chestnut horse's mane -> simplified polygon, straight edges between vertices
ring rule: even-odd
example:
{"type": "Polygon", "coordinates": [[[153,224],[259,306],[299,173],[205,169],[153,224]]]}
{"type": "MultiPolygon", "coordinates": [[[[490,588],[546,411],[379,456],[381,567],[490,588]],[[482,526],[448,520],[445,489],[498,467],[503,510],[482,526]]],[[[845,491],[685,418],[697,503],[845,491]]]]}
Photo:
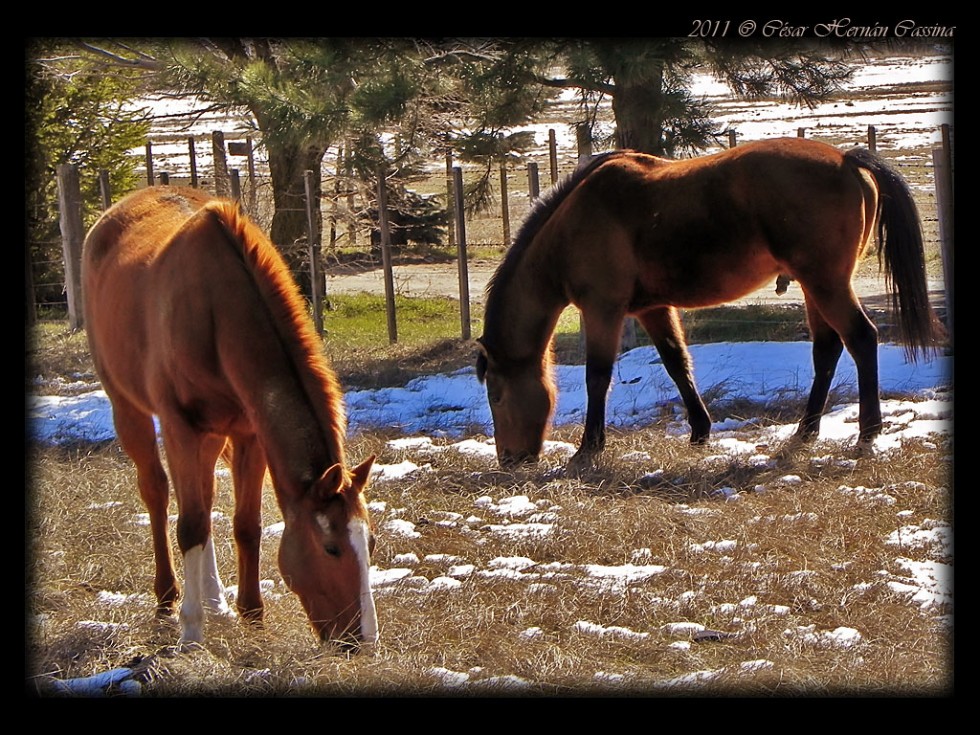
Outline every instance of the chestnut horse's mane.
{"type": "Polygon", "coordinates": [[[282,257],[260,229],[243,214],[236,203],[222,200],[209,202],[200,211],[212,216],[214,222],[224,229],[238,246],[242,257],[271,315],[281,341],[297,368],[298,377],[321,427],[332,460],[346,466],[343,441],[346,431],[346,419],[342,393],[338,382],[323,353],[321,342],[312,325],[306,304],[282,257]]]}

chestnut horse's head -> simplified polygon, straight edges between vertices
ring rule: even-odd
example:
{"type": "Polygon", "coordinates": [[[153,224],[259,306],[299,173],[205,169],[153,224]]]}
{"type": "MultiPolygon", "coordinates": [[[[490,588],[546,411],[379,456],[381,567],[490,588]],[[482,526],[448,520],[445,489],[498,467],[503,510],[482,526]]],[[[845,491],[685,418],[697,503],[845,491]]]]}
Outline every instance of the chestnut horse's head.
{"type": "Polygon", "coordinates": [[[494,434],[498,461],[505,467],[521,463],[537,461],[547,434],[555,403],[555,389],[551,373],[550,351],[546,349],[544,358],[517,362],[506,362],[495,358],[482,340],[476,340],[480,348],[476,366],[477,376],[481,383],[485,383],[494,426],[494,434]]]}
{"type": "Polygon", "coordinates": [[[279,567],[287,586],[298,596],[318,637],[324,642],[334,642],[351,649],[362,643],[374,643],[378,636],[377,617],[369,580],[370,558],[375,545],[363,493],[375,457],[371,457],[350,472],[337,463],[332,466],[299,497],[282,504],[285,521],[279,552],[279,567]]]}

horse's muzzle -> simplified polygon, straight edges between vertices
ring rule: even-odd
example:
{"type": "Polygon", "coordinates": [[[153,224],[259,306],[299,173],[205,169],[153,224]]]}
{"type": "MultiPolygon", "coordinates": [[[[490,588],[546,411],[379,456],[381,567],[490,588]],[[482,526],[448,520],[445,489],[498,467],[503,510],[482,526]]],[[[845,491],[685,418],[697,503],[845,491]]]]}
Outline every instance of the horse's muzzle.
{"type": "Polygon", "coordinates": [[[323,631],[320,636],[322,644],[335,647],[341,653],[347,655],[353,655],[360,652],[365,643],[360,633],[346,632],[340,635],[327,633],[327,631],[323,631]]]}

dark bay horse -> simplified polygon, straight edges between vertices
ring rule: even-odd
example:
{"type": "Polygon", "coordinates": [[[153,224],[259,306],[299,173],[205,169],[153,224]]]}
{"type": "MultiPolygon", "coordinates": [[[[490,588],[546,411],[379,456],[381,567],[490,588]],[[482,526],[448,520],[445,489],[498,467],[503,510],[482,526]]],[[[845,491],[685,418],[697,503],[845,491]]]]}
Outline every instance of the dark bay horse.
{"type": "Polygon", "coordinates": [[[373,457],[351,470],[345,465],[345,419],[341,390],[323,354],[303,300],[277,250],[235,204],[192,189],[149,187],[128,196],[104,213],[88,234],[83,249],[83,290],[87,334],[97,372],[112,403],[115,428],[122,447],[136,464],[139,492],[149,511],[156,569],[154,586],[160,614],[170,615],[180,595],[174,572],[168,528],[169,484],[159,456],[153,416],[157,416],[178,505],[177,541],[184,563],[184,587],[179,615],[182,645],[203,640],[205,610],[229,613],[215,559],[211,522],[216,459],[224,453],[232,468],[235,502],[233,529],[238,555],[238,610],[245,619],[260,624],[264,610],[259,587],[261,489],[268,469],[285,524],[279,547],[279,566],[287,586],[298,595],[320,640],[352,644],[375,641],[379,627],[368,577],[373,538],[364,495],[373,457]]]}
{"type": "Polygon", "coordinates": [[[859,445],[869,445],[881,429],[876,332],[849,283],[857,262],[875,235],[909,357],[937,346],[943,331],[928,303],[921,225],[907,183],[875,154],[860,148],[844,153],[823,143],[797,138],[751,143],[717,154],[689,160],[668,160],[625,150],[597,157],[538,200],[487,288],[484,334],[478,341],[477,377],[486,384],[493,419],[498,460],[505,465],[538,458],[555,403],[549,346],[559,315],[570,302],[581,310],[586,336],[587,416],[575,463],[590,461],[604,448],[606,397],[626,315],[635,316],[651,337],[687,408],[692,443],[706,443],[712,422],[696,387],[677,308],[707,307],[740,298],[781,274],[797,280],[804,293],[813,345],[814,381],[797,434],[803,440],[815,438],[838,360],[845,345],[857,364],[859,392],[859,445]]]}

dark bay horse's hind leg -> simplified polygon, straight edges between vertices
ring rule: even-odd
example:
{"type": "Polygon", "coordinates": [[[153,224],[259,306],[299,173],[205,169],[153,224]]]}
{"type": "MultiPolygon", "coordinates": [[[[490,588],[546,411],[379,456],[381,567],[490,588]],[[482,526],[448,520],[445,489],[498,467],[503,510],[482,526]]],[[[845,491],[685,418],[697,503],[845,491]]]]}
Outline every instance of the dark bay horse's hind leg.
{"type": "Polygon", "coordinates": [[[669,375],[676,385],[687,408],[689,423],[691,427],[691,444],[702,444],[706,442],[710,432],[711,422],[709,414],[698,392],[693,376],[692,363],[677,310],[673,307],[663,307],[650,310],[638,315],[638,319],[653,341],[669,375]]]}
{"type": "Polygon", "coordinates": [[[109,395],[112,399],[114,424],[118,438],[125,452],[133,461],[136,467],[139,493],[149,514],[155,565],[154,589],[157,600],[157,612],[161,615],[171,615],[179,595],[179,588],[176,581],[170,543],[168,514],[169,498],[168,480],[160,459],[155,428],[151,417],[141,412],[124,399],[109,395]]]}
{"type": "Polygon", "coordinates": [[[812,340],[812,357],[814,372],[814,377],[804,415],[795,435],[804,441],[810,441],[818,437],[821,418],[824,412],[829,391],[839,359],[843,351],[843,343],[839,335],[826,322],[814,307],[808,304],[807,310],[812,340]]]}
{"type": "Polygon", "coordinates": [[[859,395],[859,444],[868,444],[879,434],[881,426],[877,352],[877,330],[865,313],[852,291],[848,289],[847,294],[833,297],[806,292],[807,311],[813,342],[814,379],[804,416],[799,425],[797,436],[806,441],[817,437],[820,421],[842,349],[845,345],[857,366],[859,395]]]}

